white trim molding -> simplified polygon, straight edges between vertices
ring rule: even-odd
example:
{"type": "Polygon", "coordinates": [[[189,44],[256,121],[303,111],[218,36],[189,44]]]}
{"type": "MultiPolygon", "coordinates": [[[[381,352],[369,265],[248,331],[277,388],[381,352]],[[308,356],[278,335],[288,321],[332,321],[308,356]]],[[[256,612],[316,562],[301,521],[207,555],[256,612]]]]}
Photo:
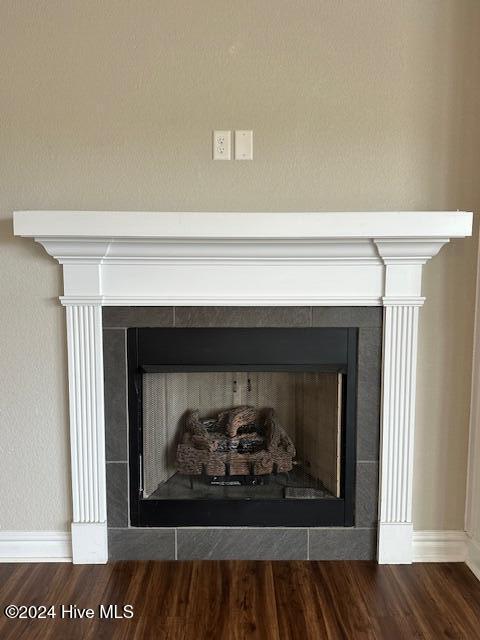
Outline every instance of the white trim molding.
{"type": "Polygon", "coordinates": [[[467,558],[467,537],[465,531],[447,530],[413,531],[413,562],[465,562],[467,558]]]}
{"type": "Polygon", "coordinates": [[[469,437],[467,480],[465,515],[465,529],[467,533],[468,545],[468,553],[467,564],[475,575],[480,579],[480,270],[480,245],[477,264],[476,301],[475,311],[471,395],[469,437]]]}
{"type": "Polygon", "coordinates": [[[74,563],[104,563],[108,558],[107,535],[105,434],[104,421],[103,360],[102,318],[101,306],[88,304],[66,306],[67,323],[71,459],[72,477],[73,521],[72,526],[73,559],[74,563]]]}
{"type": "Polygon", "coordinates": [[[480,581],[480,543],[475,539],[468,534],[467,535],[467,551],[466,564],[474,574],[480,581]]]}
{"type": "Polygon", "coordinates": [[[72,562],[72,552],[71,537],[69,533],[56,531],[0,531],[0,563],[7,562],[72,562]]]}
{"type": "Polygon", "coordinates": [[[380,563],[411,562],[412,546],[412,504],[414,425],[415,413],[415,387],[418,322],[418,311],[421,303],[420,299],[408,304],[385,299],[383,341],[382,386],[382,429],[381,433],[380,516],[378,539],[378,559],[380,563]]]}
{"type": "Polygon", "coordinates": [[[241,213],[24,211],[14,213],[14,234],[35,239],[63,266],[64,294],[60,300],[67,309],[72,476],[74,521],[72,526],[73,562],[105,562],[107,558],[102,356],[102,305],[159,306],[307,305],[312,306],[384,306],[381,472],[379,503],[378,562],[412,563],[413,556],[412,490],[417,334],[419,309],[425,300],[421,295],[422,266],[451,239],[471,235],[472,214],[467,212],[375,212],[241,213]]]}

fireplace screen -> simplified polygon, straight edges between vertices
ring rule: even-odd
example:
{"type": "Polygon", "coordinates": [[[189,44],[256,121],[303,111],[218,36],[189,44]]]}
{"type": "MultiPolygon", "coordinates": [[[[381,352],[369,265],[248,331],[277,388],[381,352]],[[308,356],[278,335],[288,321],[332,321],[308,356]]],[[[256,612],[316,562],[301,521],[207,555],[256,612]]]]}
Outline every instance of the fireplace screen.
{"type": "Polygon", "coordinates": [[[144,496],[151,499],[243,499],[310,499],[340,496],[342,395],[343,377],[342,373],[302,372],[223,371],[219,372],[178,372],[145,374],[143,380],[143,482],[144,496]]]}
{"type": "Polygon", "coordinates": [[[128,330],[129,409],[130,522],[134,526],[353,526],[354,520],[357,332],[355,328],[315,328],[187,329],[140,328],[128,330]]]}

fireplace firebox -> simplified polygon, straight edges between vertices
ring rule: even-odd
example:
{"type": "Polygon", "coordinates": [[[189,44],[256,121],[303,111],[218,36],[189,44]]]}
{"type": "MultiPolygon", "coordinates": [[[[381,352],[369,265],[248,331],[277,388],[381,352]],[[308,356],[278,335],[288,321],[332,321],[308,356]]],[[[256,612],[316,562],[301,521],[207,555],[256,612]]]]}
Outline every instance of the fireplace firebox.
{"type": "Polygon", "coordinates": [[[209,526],[337,526],[350,527],[354,525],[356,440],[357,328],[131,328],[127,332],[129,427],[130,523],[135,527],[209,526]]]}

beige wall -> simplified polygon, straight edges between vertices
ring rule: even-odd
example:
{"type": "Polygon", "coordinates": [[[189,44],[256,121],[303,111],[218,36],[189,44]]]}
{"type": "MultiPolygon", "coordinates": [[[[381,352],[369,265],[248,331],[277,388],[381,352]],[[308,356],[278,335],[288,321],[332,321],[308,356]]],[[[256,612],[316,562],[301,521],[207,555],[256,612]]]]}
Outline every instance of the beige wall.
{"type": "MultiPolygon", "coordinates": [[[[475,0],[299,0],[120,1],[4,0],[0,6],[0,231],[1,235],[0,378],[0,527],[6,529],[63,529],[70,519],[68,470],[65,337],[63,311],[56,300],[61,290],[61,269],[31,241],[12,238],[10,213],[15,209],[253,210],[479,209],[479,141],[478,34],[480,30],[480,3],[475,0]],[[210,136],[213,129],[253,128],[255,137],[254,162],[212,162],[210,136]]],[[[415,482],[415,528],[463,528],[474,274],[474,241],[454,242],[426,267],[425,293],[430,297],[422,313],[415,482]]]]}

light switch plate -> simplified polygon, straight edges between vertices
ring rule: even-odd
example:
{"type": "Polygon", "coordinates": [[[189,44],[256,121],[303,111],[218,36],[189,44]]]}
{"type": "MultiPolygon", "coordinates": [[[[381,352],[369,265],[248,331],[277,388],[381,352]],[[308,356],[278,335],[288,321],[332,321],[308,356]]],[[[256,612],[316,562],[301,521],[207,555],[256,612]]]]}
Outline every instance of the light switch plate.
{"type": "Polygon", "coordinates": [[[253,131],[249,130],[235,130],[235,160],[253,160],[253,131]]]}
{"type": "Polygon", "coordinates": [[[220,131],[218,130],[213,132],[213,160],[231,160],[231,131],[220,131]]]}

